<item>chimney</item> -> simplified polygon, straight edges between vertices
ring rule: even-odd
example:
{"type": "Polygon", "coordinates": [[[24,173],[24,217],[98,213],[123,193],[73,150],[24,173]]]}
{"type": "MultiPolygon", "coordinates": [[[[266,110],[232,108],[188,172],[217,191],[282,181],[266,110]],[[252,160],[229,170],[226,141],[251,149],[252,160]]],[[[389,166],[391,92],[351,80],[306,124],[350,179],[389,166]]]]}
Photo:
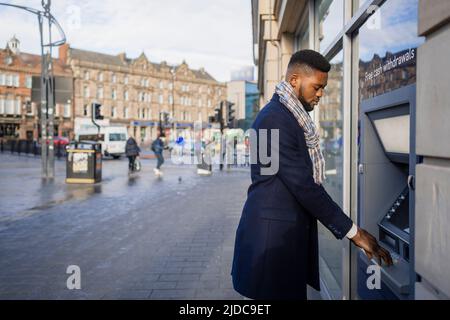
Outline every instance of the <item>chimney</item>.
{"type": "Polygon", "coordinates": [[[118,55],[118,56],[122,62],[126,62],[127,56],[126,58],[126,53],[124,52],[119,54],[118,55]]]}
{"type": "Polygon", "coordinates": [[[64,45],[59,46],[59,60],[63,62],[65,64],[67,64],[69,49],[70,47],[68,43],[62,44],[64,45]]]}

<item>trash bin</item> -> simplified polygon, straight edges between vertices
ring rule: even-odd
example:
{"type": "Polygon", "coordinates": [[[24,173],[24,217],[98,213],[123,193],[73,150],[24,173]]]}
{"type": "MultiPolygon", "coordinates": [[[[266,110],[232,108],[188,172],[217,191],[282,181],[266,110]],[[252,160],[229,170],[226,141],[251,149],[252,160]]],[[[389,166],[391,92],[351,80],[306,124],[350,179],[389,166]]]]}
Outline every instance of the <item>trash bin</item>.
{"type": "Polygon", "coordinates": [[[94,141],[81,141],[79,142],[75,142],[69,143],[66,147],[67,154],[66,167],[66,183],[96,183],[101,181],[102,165],[102,161],[101,144],[94,141]]]}

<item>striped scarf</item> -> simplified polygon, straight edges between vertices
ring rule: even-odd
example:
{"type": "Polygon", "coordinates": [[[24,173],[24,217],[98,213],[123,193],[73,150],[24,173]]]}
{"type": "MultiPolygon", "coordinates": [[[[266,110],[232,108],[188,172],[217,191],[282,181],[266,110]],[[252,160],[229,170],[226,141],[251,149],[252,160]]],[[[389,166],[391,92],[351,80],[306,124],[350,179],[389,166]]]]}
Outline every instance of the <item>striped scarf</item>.
{"type": "Polygon", "coordinates": [[[287,81],[283,81],[276,86],[275,93],[280,96],[280,102],[294,115],[303,131],[311,160],[313,164],[313,175],[315,183],[319,185],[322,184],[325,178],[324,171],[325,165],[325,161],[319,145],[320,137],[313,121],[297,97],[291,85],[287,81]]]}

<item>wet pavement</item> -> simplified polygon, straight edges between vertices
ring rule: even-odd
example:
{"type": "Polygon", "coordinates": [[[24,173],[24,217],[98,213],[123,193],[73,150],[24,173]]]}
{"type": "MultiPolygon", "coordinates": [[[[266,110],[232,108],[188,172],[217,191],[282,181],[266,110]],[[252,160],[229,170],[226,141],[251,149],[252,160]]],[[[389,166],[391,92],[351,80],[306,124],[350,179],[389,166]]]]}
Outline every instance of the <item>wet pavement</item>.
{"type": "Polygon", "coordinates": [[[232,288],[230,273],[235,233],[250,180],[248,169],[239,169],[221,172],[215,169],[212,176],[198,176],[194,166],[171,164],[169,159],[163,167],[164,174],[162,178],[155,177],[152,171],[156,161],[152,159],[141,159],[143,167],[141,172],[128,176],[126,160],[104,160],[103,165],[103,182],[95,185],[65,185],[65,161],[56,161],[56,179],[51,183],[43,183],[40,176],[40,158],[5,154],[0,155],[0,299],[243,299],[232,288]],[[68,290],[66,282],[70,275],[65,272],[70,265],[77,265],[81,271],[81,289],[68,290]]]}

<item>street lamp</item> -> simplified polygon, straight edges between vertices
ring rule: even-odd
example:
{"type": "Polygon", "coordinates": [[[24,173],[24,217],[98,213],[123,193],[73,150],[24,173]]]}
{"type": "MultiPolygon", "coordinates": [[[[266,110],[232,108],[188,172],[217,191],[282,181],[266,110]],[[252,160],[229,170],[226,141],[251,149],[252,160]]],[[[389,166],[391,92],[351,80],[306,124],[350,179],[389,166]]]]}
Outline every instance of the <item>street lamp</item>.
{"type": "Polygon", "coordinates": [[[175,99],[174,93],[175,91],[174,86],[175,88],[175,80],[176,74],[175,76],[176,69],[175,71],[175,66],[173,66],[170,71],[172,76],[171,90],[172,100],[172,130],[173,140],[175,141],[177,137],[176,136],[176,132],[175,113],[175,105],[174,101],[175,99]]]}
{"type": "Polygon", "coordinates": [[[52,57],[52,48],[58,46],[62,45],[67,41],[63,30],[57,21],[50,12],[51,0],[42,0],[41,2],[44,12],[33,8],[5,3],[0,3],[0,5],[11,7],[27,11],[36,15],[38,19],[40,36],[41,54],[41,84],[40,88],[41,92],[41,150],[42,172],[42,178],[54,179],[54,123],[55,105],[54,101],[55,79],[53,74],[52,57]],[[51,33],[52,25],[56,26],[61,36],[61,40],[53,42],[51,33]],[[48,43],[44,43],[44,20],[47,19],[48,25],[48,43]]]}

